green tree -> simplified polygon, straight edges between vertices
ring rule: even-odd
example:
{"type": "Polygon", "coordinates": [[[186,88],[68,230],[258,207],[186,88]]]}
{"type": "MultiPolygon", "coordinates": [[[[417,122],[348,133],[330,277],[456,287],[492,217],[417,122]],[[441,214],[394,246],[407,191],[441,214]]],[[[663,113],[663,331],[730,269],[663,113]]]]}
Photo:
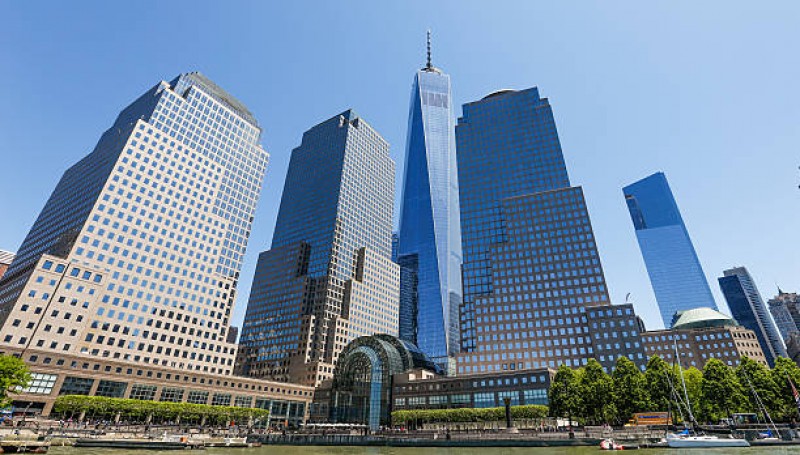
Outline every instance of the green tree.
{"type": "Polygon", "coordinates": [[[8,406],[11,401],[10,394],[15,393],[28,385],[31,379],[30,373],[24,362],[19,358],[9,355],[0,355],[0,408],[8,406]]]}
{"type": "Polygon", "coordinates": [[[704,404],[705,417],[713,421],[729,417],[733,413],[739,411],[745,401],[741,385],[734,371],[718,359],[712,358],[707,361],[704,367],[701,387],[704,404]]]}
{"type": "Polygon", "coordinates": [[[581,396],[579,380],[580,375],[578,371],[572,369],[565,365],[561,365],[558,369],[552,381],[548,394],[548,400],[550,408],[550,415],[556,417],[565,417],[582,418],[581,411],[581,396]]]}
{"type": "Polygon", "coordinates": [[[747,357],[742,357],[739,365],[736,369],[736,374],[743,389],[750,411],[761,415],[763,412],[756,401],[756,394],[769,414],[774,419],[773,415],[777,416],[780,412],[781,405],[778,400],[779,392],[779,387],[767,367],[747,357]]]}
{"type": "Polygon", "coordinates": [[[612,420],[615,414],[613,391],[613,383],[611,377],[605,373],[602,367],[598,361],[594,359],[589,359],[579,379],[579,388],[581,396],[581,415],[585,417],[588,423],[597,424],[606,423],[612,420]]]}
{"type": "Polygon", "coordinates": [[[612,374],[613,390],[613,402],[617,411],[616,419],[618,423],[624,423],[628,421],[634,413],[646,411],[648,400],[644,375],[636,366],[632,361],[625,357],[618,357],[614,370],[612,374]]]}
{"type": "Polygon", "coordinates": [[[800,369],[792,360],[782,357],[778,357],[770,374],[777,387],[777,395],[775,401],[776,412],[773,416],[774,419],[779,419],[783,421],[799,421],[798,408],[795,402],[789,381],[789,377],[797,389],[800,390],[800,369]]]}
{"type": "Polygon", "coordinates": [[[665,412],[674,407],[673,392],[673,387],[677,386],[675,373],[666,362],[658,356],[652,356],[647,363],[644,378],[647,401],[646,406],[649,411],[658,411],[665,412]]]}

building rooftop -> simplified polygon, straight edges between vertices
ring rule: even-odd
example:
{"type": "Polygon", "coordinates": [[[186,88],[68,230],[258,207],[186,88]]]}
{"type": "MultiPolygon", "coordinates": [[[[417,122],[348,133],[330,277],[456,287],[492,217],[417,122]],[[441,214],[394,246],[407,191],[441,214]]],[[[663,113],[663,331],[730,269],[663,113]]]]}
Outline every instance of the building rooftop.
{"type": "Polygon", "coordinates": [[[0,264],[7,264],[5,265],[11,264],[11,263],[15,257],[15,254],[11,252],[3,250],[0,250],[0,264]]]}
{"type": "Polygon", "coordinates": [[[679,311],[674,315],[672,329],[689,329],[700,328],[721,327],[740,326],[733,318],[708,307],[701,307],[688,310],[679,311]]]}

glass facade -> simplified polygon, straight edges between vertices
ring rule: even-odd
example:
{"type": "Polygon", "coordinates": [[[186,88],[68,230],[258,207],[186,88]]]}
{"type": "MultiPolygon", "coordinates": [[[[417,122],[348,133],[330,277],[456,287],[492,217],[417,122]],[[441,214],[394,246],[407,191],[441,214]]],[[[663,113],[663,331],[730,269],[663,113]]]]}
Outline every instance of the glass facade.
{"type": "Polygon", "coordinates": [[[664,173],[659,172],[625,187],[623,191],[639,244],[665,327],[671,327],[676,312],[700,307],[717,308],[706,278],[664,173]]]}
{"type": "Polygon", "coordinates": [[[520,91],[505,90],[491,94],[478,101],[464,105],[456,130],[462,229],[464,302],[460,315],[462,353],[457,360],[459,375],[545,367],[554,368],[561,364],[577,368],[595,355],[586,315],[587,307],[610,305],[604,277],[582,190],[570,185],[550,104],[532,88],[520,91]]]}
{"type": "Polygon", "coordinates": [[[66,171],[20,248],[20,252],[0,284],[0,322],[26,321],[5,342],[15,346],[51,349],[60,352],[213,373],[231,373],[236,346],[226,341],[240,268],[268,158],[259,142],[261,130],[249,110],[200,73],[185,73],[170,82],[162,81],[123,110],[90,154],[66,171]]]}
{"type": "Polygon", "coordinates": [[[391,231],[394,177],[394,163],[389,154],[389,146],[377,132],[350,109],[310,129],[303,135],[302,144],[292,152],[271,249],[260,254],[242,330],[237,368],[239,374],[314,385],[331,376],[339,353],[347,343],[357,337],[377,333],[397,334],[399,288],[399,267],[391,261],[391,231]]]}
{"type": "Polygon", "coordinates": [[[737,267],[723,271],[723,276],[717,279],[732,315],[738,323],[754,332],[756,336],[768,363],[771,367],[775,365],[775,360],[778,356],[787,357],[787,353],[780,335],[757,288],[753,279],[745,267],[737,267]]]}
{"type": "Polygon", "coordinates": [[[779,289],[778,294],[768,302],[770,312],[785,343],[788,345],[789,340],[793,333],[800,333],[800,296],[796,293],[786,293],[779,289]]]}
{"type": "Polygon", "coordinates": [[[462,300],[461,275],[461,246],[458,195],[458,182],[453,131],[450,77],[430,65],[417,72],[412,87],[407,138],[404,177],[402,190],[397,255],[397,261],[401,266],[400,337],[417,345],[435,361],[445,364],[448,357],[459,352],[458,310],[462,300]]]}

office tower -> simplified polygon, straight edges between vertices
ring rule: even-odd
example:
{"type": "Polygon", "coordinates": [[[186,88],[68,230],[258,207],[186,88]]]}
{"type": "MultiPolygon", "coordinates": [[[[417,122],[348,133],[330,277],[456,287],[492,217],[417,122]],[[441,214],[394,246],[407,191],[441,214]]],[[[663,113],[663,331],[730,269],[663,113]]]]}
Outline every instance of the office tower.
{"type": "Polygon", "coordinates": [[[787,357],[786,349],[779,333],[769,314],[767,307],[762,299],[753,279],[745,267],[735,267],[723,272],[723,277],[718,278],[719,284],[732,315],[738,323],[754,332],[769,365],[774,367],[775,359],[779,356],[787,357]]]}
{"type": "Polygon", "coordinates": [[[459,351],[458,313],[462,298],[461,279],[461,244],[458,199],[458,189],[450,82],[449,76],[432,65],[430,57],[430,33],[428,39],[428,60],[426,66],[416,73],[412,86],[405,160],[405,167],[401,203],[397,262],[401,265],[400,338],[416,345],[436,362],[447,368],[448,360],[459,351]]]}
{"type": "Polygon", "coordinates": [[[399,267],[391,261],[391,232],[394,177],[394,163],[389,154],[389,146],[381,136],[351,109],[317,125],[304,133],[301,145],[292,152],[271,249],[260,254],[240,339],[240,351],[237,360],[237,372],[249,376],[314,385],[332,376],[338,355],[348,342],[360,336],[381,333],[397,335],[399,267]]]}
{"type": "Polygon", "coordinates": [[[800,296],[796,293],[786,293],[779,289],[778,295],[768,301],[768,305],[777,327],[783,339],[788,345],[789,339],[794,332],[800,333],[800,296]]]}
{"type": "Polygon", "coordinates": [[[188,73],[155,86],[121,112],[113,126],[104,133],[93,152],[66,171],[19,250],[0,287],[4,344],[49,349],[92,357],[103,357],[222,374],[231,372],[236,349],[226,341],[239,270],[268,157],[259,143],[260,129],[251,113],[240,103],[200,73],[188,73]]]}
{"type": "MultiPolygon", "coordinates": [[[[610,306],[605,281],[582,189],[570,184],[551,107],[546,98],[540,98],[536,88],[518,91],[502,90],[463,106],[463,114],[456,126],[457,156],[461,211],[464,299],[460,317],[462,353],[458,359],[459,374],[559,366],[563,363],[577,368],[595,355],[586,313],[587,307],[610,306]]],[[[637,331],[634,314],[629,316],[632,331],[637,331]]],[[[617,330],[607,330],[606,335],[617,336],[617,330]]],[[[613,364],[615,357],[603,365],[613,364]]]]}
{"type": "MultiPolygon", "coordinates": [[[[46,415],[59,393],[253,407],[254,394],[292,396],[294,400],[309,400],[308,388],[258,383],[252,380],[234,380],[231,376],[236,347],[227,341],[240,267],[268,158],[260,143],[261,128],[246,107],[200,73],[185,73],[170,82],[161,81],[123,110],[99,141],[94,150],[64,173],[0,284],[0,352],[22,356],[33,372],[33,383],[14,398],[46,415]]],[[[290,409],[304,413],[304,403],[294,403],[290,409]]],[[[269,407],[269,399],[255,404],[269,407]]]]}
{"type": "Polygon", "coordinates": [[[0,280],[11,263],[15,257],[14,253],[8,252],[9,251],[0,250],[0,280]]]}
{"type": "Polygon", "coordinates": [[[677,311],[701,307],[717,308],[707,281],[664,173],[659,172],[625,187],[623,191],[636,233],[637,238],[665,327],[670,327],[677,311]]]}

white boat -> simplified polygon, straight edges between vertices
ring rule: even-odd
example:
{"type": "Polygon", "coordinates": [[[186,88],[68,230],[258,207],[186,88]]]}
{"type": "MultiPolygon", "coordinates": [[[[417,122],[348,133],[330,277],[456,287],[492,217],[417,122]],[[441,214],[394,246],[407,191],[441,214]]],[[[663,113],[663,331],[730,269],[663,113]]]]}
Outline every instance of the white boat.
{"type": "Polygon", "coordinates": [[[729,438],[723,438],[715,436],[703,435],[692,436],[677,434],[671,434],[666,437],[668,447],[673,448],[704,448],[727,447],[749,447],[750,445],[745,439],[729,438]]]}

